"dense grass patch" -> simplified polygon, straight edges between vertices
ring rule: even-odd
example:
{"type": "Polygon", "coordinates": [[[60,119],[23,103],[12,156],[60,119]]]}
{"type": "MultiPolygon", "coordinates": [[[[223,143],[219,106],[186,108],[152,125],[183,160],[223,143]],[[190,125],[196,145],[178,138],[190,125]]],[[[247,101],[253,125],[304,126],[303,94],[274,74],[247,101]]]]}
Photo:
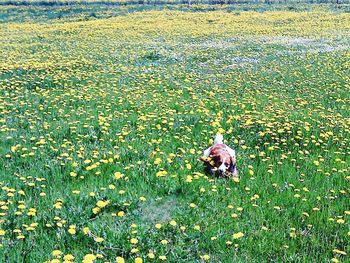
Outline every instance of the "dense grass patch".
{"type": "Polygon", "coordinates": [[[0,7],[2,25],[0,29],[0,136],[0,262],[115,262],[118,256],[129,262],[151,261],[186,262],[326,262],[349,261],[349,239],[350,87],[350,56],[349,45],[350,15],[340,11],[335,12],[320,6],[308,11],[275,10],[231,12],[220,7],[211,11],[190,9],[134,10],[125,7],[81,6],[70,7],[21,7],[18,12],[11,6],[0,7]],[[206,174],[198,158],[216,133],[223,133],[227,143],[237,151],[240,180],[229,180],[206,174]]]}

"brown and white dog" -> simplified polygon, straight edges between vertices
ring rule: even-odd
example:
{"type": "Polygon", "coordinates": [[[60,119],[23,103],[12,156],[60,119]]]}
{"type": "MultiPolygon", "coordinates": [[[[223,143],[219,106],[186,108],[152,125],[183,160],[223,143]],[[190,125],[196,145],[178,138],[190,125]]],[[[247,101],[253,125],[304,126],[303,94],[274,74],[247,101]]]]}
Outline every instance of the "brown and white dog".
{"type": "Polygon", "coordinates": [[[223,143],[223,136],[218,133],[215,137],[213,145],[204,151],[204,156],[200,158],[210,169],[213,173],[217,172],[221,174],[221,175],[238,177],[236,166],[236,158],[235,151],[228,146],[223,143]]]}

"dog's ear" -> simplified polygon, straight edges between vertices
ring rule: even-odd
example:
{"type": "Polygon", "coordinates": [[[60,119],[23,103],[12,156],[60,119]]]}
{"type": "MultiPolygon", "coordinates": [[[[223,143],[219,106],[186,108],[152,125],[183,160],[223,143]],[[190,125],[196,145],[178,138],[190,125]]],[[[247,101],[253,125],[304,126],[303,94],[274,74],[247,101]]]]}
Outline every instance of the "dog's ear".
{"type": "Polygon", "coordinates": [[[230,160],[231,162],[230,163],[229,170],[232,175],[233,176],[237,176],[236,161],[234,157],[231,157],[230,160]]]}

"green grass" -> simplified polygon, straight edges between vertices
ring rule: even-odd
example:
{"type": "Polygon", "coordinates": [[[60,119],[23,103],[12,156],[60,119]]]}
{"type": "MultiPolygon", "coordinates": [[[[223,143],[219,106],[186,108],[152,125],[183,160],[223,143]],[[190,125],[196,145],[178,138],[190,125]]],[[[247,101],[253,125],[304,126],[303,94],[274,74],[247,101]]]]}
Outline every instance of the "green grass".
{"type": "MultiPolygon", "coordinates": [[[[79,263],[88,254],[98,255],[96,262],[114,261],[119,255],[129,262],[140,256],[145,262],[160,261],[159,256],[166,256],[168,262],[202,262],[204,254],[210,256],[209,262],[312,262],[349,261],[349,239],[350,92],[349,14],[318,6],[307,12],[297,11],[231,12],[221,8],[215,11],[183,9],[175,6],[156,11],[138,10],[129,13],[129,7],[79,6],[69,7],[22,7],[16,11],[10,6],[0,7],[1,26],[0,84],[0,229],[0,262],[42,262],[72,254],[79,263]],[[206,174],[198,158],[217,132],[223,133],[227,144],[236,149],[240,182],[206,174]],[[93,212],[100,200],[109,203],[97,213],[93,212]],[[244,233],[242,238],[234,239],[233,233],[244,233]],[[157,177],[157,172],[165,170],[167,176],[157,177]],[[53,256],[53,250],[61,250],[61,256],[53,256]],[[67,232],[73,224],[76,230],[75,234],[67,232]],[[124,175],[119,179],[114,178],[116,171],[124,175]],[[131,244],[131,238],[137,238],[138,244],[131,244]],[[151,250],[156,259],[147,258],[151,250]],[[92,12],[96,13],[92,19],[86,19],[92,12]],[[96,237],[102,237],[104,242],[96,242],[96,237]],[[87,226],[91,231],[87,234],[83,231],[87,226]],[[30,208],[37,212],[28,215],[30,208]],[[157,157],[162,161],[155,165],[157,157]],[[169,223],[176,220],[176,226],[169,223]]],[[[299,6],[305,11],[308,6],[299,6]]]]}

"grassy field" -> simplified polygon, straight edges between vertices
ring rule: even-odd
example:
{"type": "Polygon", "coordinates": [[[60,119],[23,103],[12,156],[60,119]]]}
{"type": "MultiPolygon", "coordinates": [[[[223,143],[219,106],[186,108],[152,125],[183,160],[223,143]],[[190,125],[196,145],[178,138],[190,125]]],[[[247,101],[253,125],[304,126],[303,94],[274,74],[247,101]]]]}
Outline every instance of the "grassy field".
{"type": "Polygon", "coordinates": [[[299,7],[298,11],[277,10],[249,11],[237,8],[199,6],[195,8],[171,7],[154,8],[86,6],[67,7],[0,7],[0,262],[167,262],[349,262],[350,217],[350,14],[329,6],[299,7]],[[240,180],[228,180],[207,175],[198,159],[217,133],[223,133],[227,143],[236,149],[240,180]]]}

